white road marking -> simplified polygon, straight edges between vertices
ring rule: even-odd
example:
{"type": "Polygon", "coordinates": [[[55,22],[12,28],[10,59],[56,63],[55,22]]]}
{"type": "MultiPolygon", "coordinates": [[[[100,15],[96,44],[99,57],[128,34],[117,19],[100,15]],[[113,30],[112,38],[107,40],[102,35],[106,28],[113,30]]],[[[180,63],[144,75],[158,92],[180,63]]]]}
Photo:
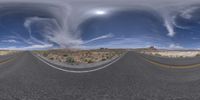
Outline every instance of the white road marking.
{"type": "Polygon", "coordinates": [[[123,57],[126,53],[122,55],[122,56],[111,62],[106,65],[103,66],[98,68],[89,70],[79,71],[72,70],[68,70],[60,68],[59,68],[49,63],[43,59],[31,53],[31,54],[37,58],[41,61],[53,68],[66,72],[75,73],[87,73],[97,71],[105,68],[116,62],[123,57]]]}

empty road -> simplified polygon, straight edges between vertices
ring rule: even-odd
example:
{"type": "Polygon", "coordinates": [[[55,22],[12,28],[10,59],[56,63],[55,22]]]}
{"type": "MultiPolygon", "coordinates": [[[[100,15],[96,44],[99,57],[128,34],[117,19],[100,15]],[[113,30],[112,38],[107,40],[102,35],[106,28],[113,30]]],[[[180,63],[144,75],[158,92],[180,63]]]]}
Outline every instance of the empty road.
{"type": "Polygon", "coordinates": [[[83,73],[76,73],[68,72],[56,69],[44,62],[39,59],[29,52],[20,53],[11,57],[7,59],[0,58],[1,62],[0,63],[0,100],[200,100],[200,65],[197,64],[193,65],[172,65],[159,63],[144,57],[144,56],[131,51],[128,51],[122,58],[106,67],[95,71],[83,73]]]}

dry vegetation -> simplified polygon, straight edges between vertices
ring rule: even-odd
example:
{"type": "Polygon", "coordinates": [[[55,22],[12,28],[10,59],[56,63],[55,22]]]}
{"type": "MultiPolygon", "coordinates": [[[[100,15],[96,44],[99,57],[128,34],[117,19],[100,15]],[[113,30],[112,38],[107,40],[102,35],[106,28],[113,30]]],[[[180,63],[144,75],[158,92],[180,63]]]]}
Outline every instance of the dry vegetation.
{"type": "Polygon", "coordinates": [[[18,51],[6,50],[0,50],[0,56],[12,54],[17,52],[18,51]]]}
{"type": "Polygon", "coordinates": [[[98,62],[103,61],[114,58],[115,57],[119,57],[123,52],[123,50],[119,50],[103,49],[97,49],[95,50],[55,50],[41,51],[37,51],[37,53],[38,53],[44,57],[48,58],[49,60],[58,61],[63,63],[74,64],[83,64],[94,63],[98,62]]]}
{"type": "Polygon", "coordinates": [[[200,56],[200,51],[156,51],[152,52],[143,52],[146,54],[158,56],[170,57],[171,58],[179,58],[177,57],[181,58],[192,57],[200,56]]]}
{"type": "Polygon", "coordinates": [[[200,51],[196,50],[162,50],[164,49],[160,50],[153,47],[149,47],[151,48],[142,49],[141,48],[140,53],[156,56],[166,57],[173,58],[180,58],[195,57],[200,56],[200,51]]]}

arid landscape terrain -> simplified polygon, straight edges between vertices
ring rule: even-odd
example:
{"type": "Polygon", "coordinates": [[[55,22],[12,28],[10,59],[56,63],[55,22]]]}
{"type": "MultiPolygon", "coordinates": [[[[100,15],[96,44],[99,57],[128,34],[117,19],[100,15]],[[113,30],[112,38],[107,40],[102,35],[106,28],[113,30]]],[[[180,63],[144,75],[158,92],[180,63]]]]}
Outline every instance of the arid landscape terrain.
{"type": "Polygon", "coordinates": [[[0,56],[12,54],[17,52],[18,51],[10,50],[0,50],[0,56]]]}
{"type": "Polygon", "coordinates": [[[82,64],[96,63],[99,62],[108,60],[113,58],[117,58],[118,57],[124,53],[124,50],[114,49],[103,49],[87,50],[65,50],[62,49],[58,50],[51,50],[35,51],[35,52],[44,57],[48,58],[49,60],[58,61],[62,63],[65,63],[73,65],[82,64]]]}
{"type": "Polygon", "coordinates": [[[149,47],[149,48],[136,50],[139,52],[143,54],[145,54],[155,56],[167,57],[172,58],[182,58],[195,57],[200,56],[200,50],[173,50],[161,49],[157,49],[153,47],[149,47]]]}
{"type": "MultiPolygon", "coordinates": [[[[139,96],[143,96],[143,94],[151,94],[143,99],[148,98],[153,95],[171,94],[171,91],[180,92],[184,95],[188,93],[193,96],[198,95],[197,91],[199,91],[199,84],[193,85],[193,83],[183,91],[186,85],[179,85],[183,83],[199,82],[200,78],[199,63],[200,57],[195,57],[191,59],[182,59],[163,58],[155,56],[148,56],[147,54],[152,55],[161,54],[158,56],[173,55],[189,55],[198,56],[193,52],[198,52],[198,51],[168,50],[162,50],[154,48],[145,48],[141,49],[106,49],[84,50],[77,50],[61,49],[51,50],[29,51],[23,51],[18,54],[15,54],[9,57],[5,56],[0,57],[1,62],[1,79],[3,79],[1,86],[2,90],[0,97],[5,97],[1,100],[26,100],[27,98],[31,100],[37,100],[39,96],[43,100],[51,100],[52,98],[56,100],[88,100],[88,97],[92,96],[91,100],[103,100],[106,98],[94,99],[105,95],[101,93],[108,93],[112,99],[108,98],[110,100],[116,100],[121,96],[122,92],[124,96],[121,100],[127,99],[127,94],[136,94],[142,92],[139,96]],[[65,66],[60,65],[41,58],[40,56],[60,62],[66,63],[65,66]],[[96,62],[105,62],[117,56],[117,60],[101,64],[96,65],[96,62]],[[192,88],[194,90],[187,91],[192,88]],[[145,52],[146,54],[140,54],[145,52]]],[[[133,100],[138,100],[138,98],[133,98],[133,100]]],[[[174,100],[170,98],[165,100],[174,100]]],[[[189,98],[184,100],[190,100],[189,98]]]]}

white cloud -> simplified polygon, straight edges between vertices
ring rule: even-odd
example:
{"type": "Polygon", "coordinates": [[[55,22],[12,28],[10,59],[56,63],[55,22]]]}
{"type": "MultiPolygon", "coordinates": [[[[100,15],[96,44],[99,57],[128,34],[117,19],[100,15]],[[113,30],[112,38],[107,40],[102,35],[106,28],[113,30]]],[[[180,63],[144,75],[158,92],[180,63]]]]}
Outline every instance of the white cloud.
{"type": "MultiPolygon", "coordinates": [[[[30,17],[32,18],[27,18],[24,23],[24,26],[28,29],[30,34],[29,34],[33,41],[34,40],[42,44],[46,44],[44,42],[33,37],[31,33],[31,25],[34,24],[39,26],[44,29],[41,29],[41,33],[43,33],[42,35],[47,41],[55,43],[61,46],[62,47],[72,47],[82,44],[83,42],[76,34],[78,33],[73,33],[68,31],[68,29],[64,29],[59,26],[57,21],[55,19],[51,18],[46,18],[34,17],[30,17]]],[[[67,28],[66,26],[65,28],[67,28]]]]}
{"type": "Polygon", "coordinates": [[[13,40],[3,40],[0,42],[9,43],[17,43],[19,41],[13,40]]]}
{"type": "Polygon", "coordinates": [[[91,45],[84,45],[83,47],[87,49],[90,48],[142,48],[152,46],[160,48],[164,48],[164,47],[168,46],[169,41],[171,44],[171,41],[169,40],[158,38],[152,38],[144,36],[143,36],[141,37],[116,37],[111,39],[110,41],[99,44],[91,45]]]}
{"type": "Polygon", "coordinates": [[[47,49],[53,47],[53,44],[48,44],[42,45],[34,44],[36,45],[32,45],[23,47],[18,47],[14,46],[5,48],[0,48],[2,50],[29,50],[42,49],[47,49]]]}
{"type": "Polygon", "coordinates": [[[195,10],[199,8],[200,7],[195,7],[197,6],[193,7],[192,7],[188,9],[182,11],[181,13],[181,17],[182,17],[186,19],[191,19],[192,18],[192,14],[195,10]]]}
{"type": "Polygon", "coordinates": [[[44,36],[50,41],[56,43],[62,47],[73,47],[81,44],[84,42],[82,40],[74,37],[70,34],[66,34],[62,31],[58,32],[52,32],[52,33],[49,31],[50,30],[46,30],[47,33],[51,33],[51,34],[47,35],[44,36]]]}
{"type": "Polygon", "coordinates": [[[173,43],[169,45],[169,48],[172,49],[183,49],[183,47],[178,44],[173,44],[173,43]]]}
{"type": "MultiPolygon", "coordinates": [[[[32,32],[31,25],[39,19],[41,18],[38,17],[29,17],[31,18],[27,18],[24,23],[24,27],[27,28],[29,36],[31,41],[34,42],[42,44],[45,44],[43,41],[39,40],[32,35],[32,32]]],[[[41,20],[45,20],[47,19],[43,19],[41,20]]]]}
{"type": "MultiPolygon", "coordinates": [[[[92,9],[96,9],[97,5],[100,7],[102,7],[98,5],[105,5],[103,4],[109,5],[109,7],[114,9],[118,5],[120,4],[122,8],[127,6],[127,9],[130,2],[134,5],[145,4],[152,5],[152,7],[159,8],[158,10],[163,9],[165,6],[170,4],[170,3],[176,7],[178,6],[176,5],[181,5],[183,2],[184,4],[191,3],[196,3],[196,1],[200,2],[199,1],[199,0],[162,0],[117,0],[104,0],[98,1],[100,0],[95,0],[93,1],[97,1],[95,5],[92,1],[90,5],[90,0],[85,0],[89,2],[85,3],[81,2],[81,0],[74,0],[77,1],[76,3],[72,0],[18,0],[16,1],[23,2],[31,3],[35,2],[47,4],[51,3],[60,6],[64,6],[63,9],[59,9],[60,11],[59,11],[48,9],[47,12],[49,11],[52,12],[52,15],[56,16],[59,20],[67,25],[68,24],[80,24],[76,22],[76,20],[81,19],[82,15],[80,15],[92,9]],[[71,20],[68,18],[72,18],[71,23],[69,23],[65,20],[71,20]],[[68,6],[72,11],[67,10],[68,6]],[[66,11],[68,15],[62,12],[63,11],[66,11]],[[155,5],[159,5],[160,6],[155,6],[155,5]]],[[[48,18],[30,17],[32,18],[27,18],[25,22],[24,21],[24,26],[28,29],[30,36],[31,40],[26,41],[31,43],[31,45],[35,45],[35,43],[39,44],[45,44],[45,42],[36,38],[33,37],[31,33],[31,26],[33,23],[44,22],[53,22],[58,27],[57,30],[52,29],[52,27],[47,28],[43,30],[44,34],[43,33],[44,37],[49,41],[47,42],[52,42],[58,44],[62,47],[75,46],[89,42],[92,42],[97,40],[107,38],[105,37],[98,37],[85,42],[83,41],[76,35],[78,33],[73,33],[69,30],[67,26],[62,26],[62,29],[58,24],[55,19],[48,18]]],[[[176,34],[172,21],[167,19],[166,21],[165,19],[165,25],[168,31],[168,36],[172,37],[176,34]]],[[[34,6],[37,8],[43,8],[41,7],[33,4],[33,8],[34,6]]],[[[6,2],[10,1],[14,1],[12,0],[2,0],[6,2]]],[[[190,16],[186,15],[187,17],[185,18],[190,18],[190,16]]],[[[45,9],[48,5],[44,6],[45,9]]],[[[167,7],[164,9],[168,9],[167,7]]],[[[132,7],[132,5],[129,6],[132,7]]],[[[83,20],[79,21],[82,22],[82,21],[83,20]]]]}
{"type": "Polygon", "coordinates": [[[182,29],[189,29],[189,27],[178,25],[176,22],[176,17],[178,16],[173,16],[172,18],[172,22],[175,28],[176,27],[182,29]]]}
{"type": "Polygon", "coordinates": [[[85,44],[99,40],[109,38],[115,37],[114,36],[112,33],[108,33],[110,34],[103,35],[89,40],[84,42],[83,44],[85,44]]]}
{"type": "Polygon", "coordinates": [[[165,27],[167,28],[168,32],[168,34],[167,35],[171,37],[172,37],[177,33],[174,31],[174,27],[171,20],[167,19],[165,19],[165,27]]]}
{"type": "Polygon", "coordinates": [[[48,44],[42,45],[34,44],[36,45],[32,45],[25,47],[19,49],[26,50],[39,49],[44,49],[48,48],[53,47],[53,44],[48,44]]]}

